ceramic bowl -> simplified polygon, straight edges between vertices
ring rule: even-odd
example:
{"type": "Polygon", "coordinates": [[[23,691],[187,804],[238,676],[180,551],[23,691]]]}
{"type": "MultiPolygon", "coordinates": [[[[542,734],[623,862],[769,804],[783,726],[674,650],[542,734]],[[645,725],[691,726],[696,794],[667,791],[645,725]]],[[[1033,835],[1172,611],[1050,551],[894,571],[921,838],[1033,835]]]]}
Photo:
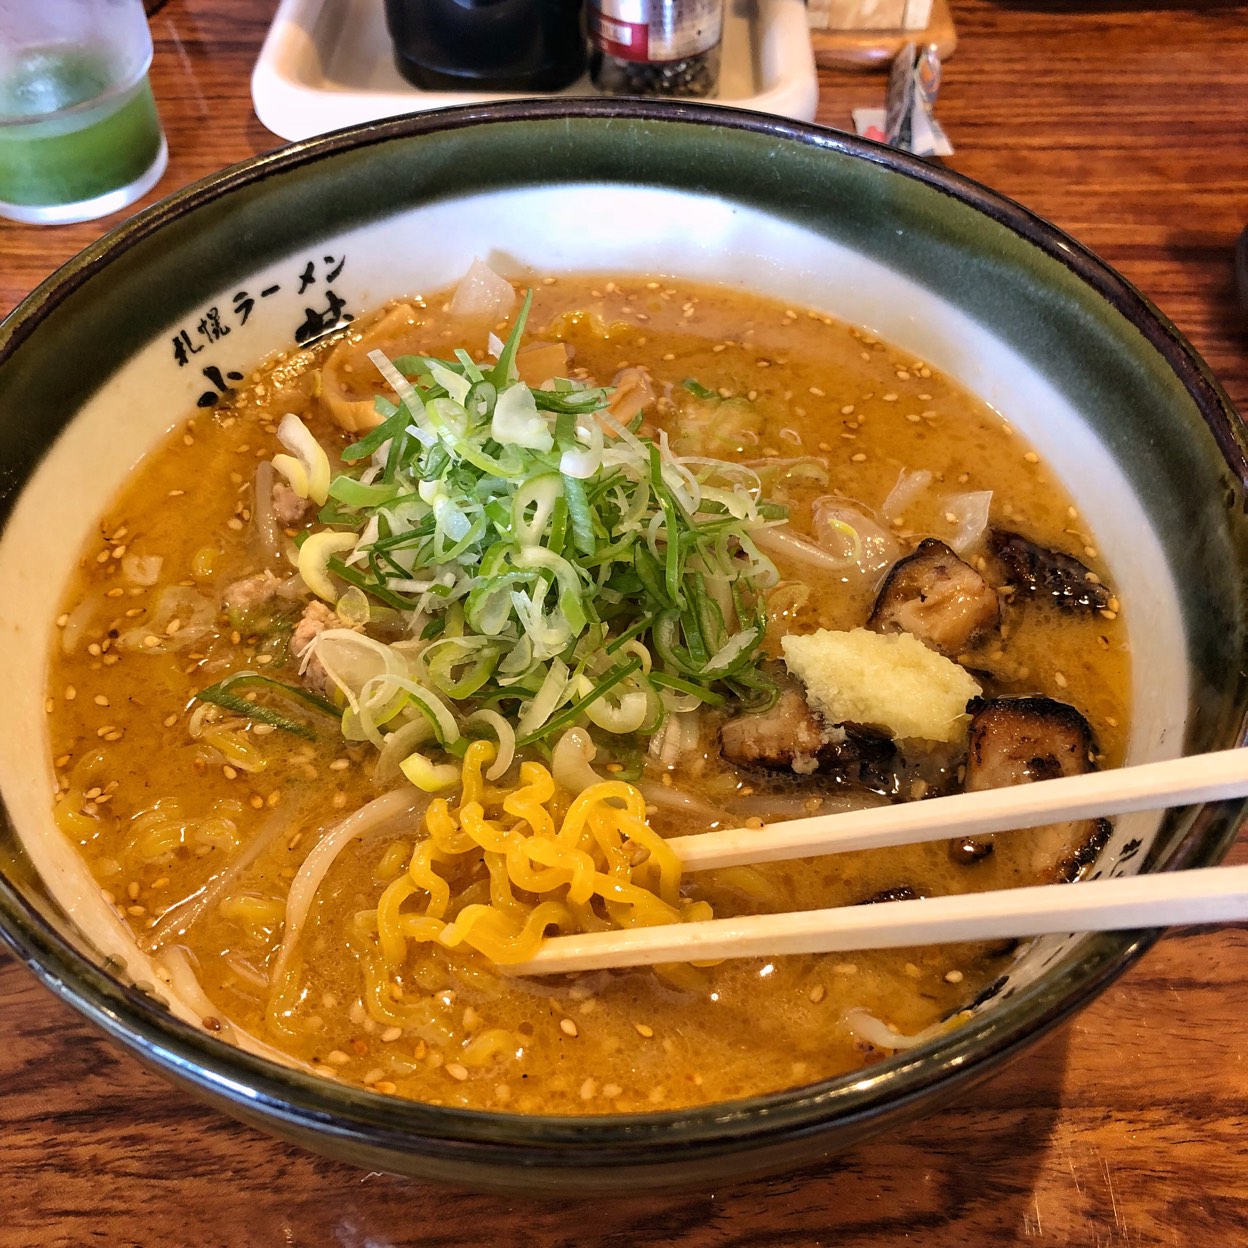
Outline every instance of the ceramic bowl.
{"type": "MultiPolygon", "coordinates": [[[[361,126],[257,158],[189,188],[124,224],[35,290],[0,330],[0,661],[6,680],[0,786],[7,811],[0,876],[0,930],[41,980],[149,1064],[246,1121],[359,1165],[482,1186],[567,1190],[695,1184],[810,1162],[941,1101],[1035,1039],[1105,986],[1148,946],[1155,932],[1090,935],[1037,941],[958,1029],[852,1075],[749,1100],[674,1113],[566,1119],[449,1111],[344,1087],[224,1046],[153,990],[138,951],[118,940],[103,903],[76,888],[83,870],[51,831],[43,683],[58,597],[93,521],[139,454],[196,404],[212,406],[219,392],[268,354],[401,294],[452,283],[478,254],[508,272],[659,272],[750,287],[864,326],[956,378],[995,407],[1041,452],[1080,503],[1126,602],[1134,661],[1133,763],[1242,742],[1248,693],[1243,663],[1248,575],[1244,428],[1192,349],[1140,294],[1071,239],[1000,195],[902,154],[817,127],[692,106],[560,101],[469,108],[361,126]]],[[[1232,840],[1242,805],[1230,803],[1119,820],[1098,875],[1215,863],[1232,840]]]]}

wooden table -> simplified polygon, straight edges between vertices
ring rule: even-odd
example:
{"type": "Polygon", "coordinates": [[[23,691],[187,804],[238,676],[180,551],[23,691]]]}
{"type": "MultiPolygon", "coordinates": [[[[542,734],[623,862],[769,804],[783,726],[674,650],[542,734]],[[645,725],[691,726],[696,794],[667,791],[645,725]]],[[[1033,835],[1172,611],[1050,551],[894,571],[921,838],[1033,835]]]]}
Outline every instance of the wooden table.
{"type": "MultiPolygon", "coordinates": [[[[1173,933],[1074,1022],[943,1113],[806,1173],[682,1196],[534,1204],[441,1191],[409,1180],[355,1171],[281,1144],[204,1108],[139,1069],[0,953],[0,1245],[541,1245],[837,1245],[841,1248],[907,1244],[936,1248],[1029,1243],[1124,1248],[1152,1245],[1227,1248],[1248,1241],[1248,931],[1233,928],[1173,933]]],[[[947,66],[939,115],[957,148],[952,166],[1016,198],[1086,242],[1149,295],[1195,343],[1241,409],[1248,411],[1248,316],[1234,305],[1230,255],[1248,214],[1248,7],[1203,0],[1164,6],[1133,4],[954,0],[961,45],[947,66]]],[[[274,6],[273,0],[171,0],[155,17],[154,81],[172,156],[157,195],[277,144],[251,113],[248,76],[274,6]]],[[[0,312],[113,222],[37,229],[0,221],[0,312]]],[[[881,78],[823,71],[819,121],[848,127],[850,107],[880,102],[881,78]]],[[[1248,862],[1248,835],[1234,856],[1248,862]]]]}

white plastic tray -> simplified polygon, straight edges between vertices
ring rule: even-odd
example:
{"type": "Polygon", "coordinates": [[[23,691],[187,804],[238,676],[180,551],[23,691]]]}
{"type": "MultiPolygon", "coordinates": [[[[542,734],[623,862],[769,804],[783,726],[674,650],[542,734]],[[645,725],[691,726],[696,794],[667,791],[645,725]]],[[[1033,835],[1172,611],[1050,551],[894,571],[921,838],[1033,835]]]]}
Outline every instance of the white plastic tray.
{"type": "MultiPolygon", "coordinates": [[[[396,69],[381,0],[282,0],[252,74],[252,99],[259,121],[282,138],[296,141],[348,125],[416,111],[513,97],[518,95],[424,91],[407,82],[396,69]]],[[[814,117],[818,90],[815,66],[803,0],[727,0],[719,95],[707,103],[751,109],[805,121],[814,117]]],[[[587,77],[558,94],[569,97],[593,95],[595,91],[587,77]]]]}

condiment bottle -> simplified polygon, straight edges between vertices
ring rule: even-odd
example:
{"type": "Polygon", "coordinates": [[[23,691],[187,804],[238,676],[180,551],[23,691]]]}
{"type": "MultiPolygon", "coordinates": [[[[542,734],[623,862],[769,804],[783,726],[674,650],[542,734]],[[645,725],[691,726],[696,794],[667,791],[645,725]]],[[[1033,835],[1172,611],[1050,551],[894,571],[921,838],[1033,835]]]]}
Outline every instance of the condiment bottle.
{"type": "Polygon", "coordinates": [[[595,86],[605,93],[621,95],[706,97],[715,93],[718,84],[723,22],[724,0],[587,0],[587,23],[591,46],[590,71],[595,86]]]}
{"type": "Polygon", "coordinates": [[[585,51],[580,19],[581,0],[386,0],[386,17],[400,73],[420,88],[436,91],[556,91],[572,83],[584,70],[585,51]]]}

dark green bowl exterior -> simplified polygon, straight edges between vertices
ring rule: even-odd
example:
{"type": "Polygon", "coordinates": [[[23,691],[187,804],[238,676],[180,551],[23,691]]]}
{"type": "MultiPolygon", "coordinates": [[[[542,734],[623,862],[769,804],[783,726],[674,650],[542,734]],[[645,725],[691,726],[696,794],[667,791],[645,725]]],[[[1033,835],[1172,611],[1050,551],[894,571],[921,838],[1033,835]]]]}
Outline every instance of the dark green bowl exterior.
{"type": "MultiPolygon", "coordinates": [[[[974,183],[891,150],[829,130],[728,110],[626,101],[545,101],[451,110],[353,128],[258,158],[194,185],[124,224],[40,286],[0,328],[0,521],[62,426],[123,359],[205,295],[308,243],[427,200],[508,186],[603,180],[707,193],[760,208],[860,250],[926,285],[999,334],[1088,413],[1136,488],[1174,571],[1188,636],[1192,699],[1187,753],[1243,743],[1248,696],[1243,660],[1248,601],[1247,463],[1245,429],[1191,347],[1134,289],[1061,232],[974,183]]],[[[933,1108],[1041,1035],[1119,975],[1155,938],[1153,931],[1091,935],[1045,975],[948,1035],[850,1076],[755,1099],[678,1113],[610,1117],[538,1118],[456,1111],[396,1100],[270,1065],[176,1021],[142,993],[112,978],[45,892],[6,822],[0,838],[0,934],[45,983],[156,1069],[247,1122],[355,1164],[467,1185],[564,1192],[691,1185],[814,1162],[917,1112],[933,1108]]],[[[1227,802],[1173,814],[1151,854],[1155,870],[1215,863],[1233,841],[1244,803],[1227,802]]]]}

